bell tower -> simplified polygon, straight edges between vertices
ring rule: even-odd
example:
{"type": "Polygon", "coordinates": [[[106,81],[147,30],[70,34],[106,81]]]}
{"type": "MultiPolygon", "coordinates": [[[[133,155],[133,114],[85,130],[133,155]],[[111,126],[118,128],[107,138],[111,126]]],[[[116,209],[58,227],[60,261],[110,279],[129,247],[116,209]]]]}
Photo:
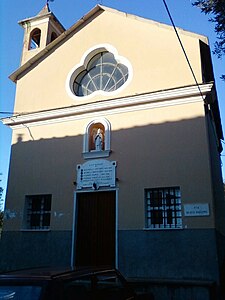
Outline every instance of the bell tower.
{"type": "Polygon", "coordinates": [[[18,22],[24,29],[24,38],[22,55],[21,62],[21,66],[46,47],[50,43],[65,31],[65,29],[52,12],[50,11],[48,2],[43,8],[36,16],[29,18],[23,20],[18,22]]]}

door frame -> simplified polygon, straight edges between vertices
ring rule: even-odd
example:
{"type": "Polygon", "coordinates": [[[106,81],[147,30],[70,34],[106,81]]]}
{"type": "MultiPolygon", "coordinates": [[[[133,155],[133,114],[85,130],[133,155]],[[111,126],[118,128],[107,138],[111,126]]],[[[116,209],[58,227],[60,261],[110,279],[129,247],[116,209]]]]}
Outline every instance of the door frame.
{"type": "Polygon", "coordinates": [[[87,193],[110,192],[115,192],[115,267],[118,268],[118,195],[119,189],[117,188],[109,188],[107,189],[103,189],[95,191],[96,190],[89,189],[78,191],[77,189],[74,193],[73,215],[72,230],[72,238],[71,257],[71,267],[74,267],[75,263],[75,255],[76,243],[77,223],[77,198],[77,194],[83,193],[87,193]]]}

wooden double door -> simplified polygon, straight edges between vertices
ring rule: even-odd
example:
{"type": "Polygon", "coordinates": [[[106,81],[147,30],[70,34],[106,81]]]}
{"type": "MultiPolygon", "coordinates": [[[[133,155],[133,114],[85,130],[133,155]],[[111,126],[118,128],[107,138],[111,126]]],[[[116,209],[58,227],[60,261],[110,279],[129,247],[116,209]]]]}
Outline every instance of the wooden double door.
{"type": "Polygon", "coordinates": [[[95,266],[106,265],[115,266],[115,249],[116,245],[115,241],[116,237],[116,195],[115,191],[97,191],[99,192],[77,193],[76,210],[76,229],[75,252],[75,266],[95,266]]]}

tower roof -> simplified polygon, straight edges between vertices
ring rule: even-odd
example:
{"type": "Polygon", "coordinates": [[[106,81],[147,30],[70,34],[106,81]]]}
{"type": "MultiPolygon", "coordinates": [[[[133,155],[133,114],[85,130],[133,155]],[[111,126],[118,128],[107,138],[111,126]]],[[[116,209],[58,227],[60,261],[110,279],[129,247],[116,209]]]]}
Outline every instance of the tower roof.
{"type": "Polygon", "coordinates": [[[31,21],[37,20],[40,19],[47,17],[52,18],[60,25],[64,32],[65,30],[65,28],[63,26],[56,17],[52,11],[51,13],[49,6],[47,2],[46,4],[36,16],[24,19],[18,22],[18,24],[22,26],[23,28],[23,25],[31,21]]]}
{"type": "Polygon", "coordinates": [[[49,6],[47,2],[46,4],[38,14],[37,16],[43,16],[51,12],[49,8],[49,6]]]}

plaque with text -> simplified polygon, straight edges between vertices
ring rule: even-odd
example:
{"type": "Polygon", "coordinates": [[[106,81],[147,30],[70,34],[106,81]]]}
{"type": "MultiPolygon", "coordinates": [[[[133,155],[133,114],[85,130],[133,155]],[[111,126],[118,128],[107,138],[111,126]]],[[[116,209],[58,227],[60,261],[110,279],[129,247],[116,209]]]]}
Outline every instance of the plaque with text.
{"type": "Polygon", "coordinates": [[[188,204],[184,205],[184,214],[186,217],[191,216],[189,217],[202,216],[209,216],[209,204],[207,203],[203,204],[188,204]]]}
{"type": "Polygon", "coordinates": [[[101,159],[99,160],[94,160],[88,161],[83,164],[81,164],[77,165],[77,189],[90,188],[95,189],[95,190],[101,187],[115,187],[116,185],[116,161],[110,161],[101,159]]]}

